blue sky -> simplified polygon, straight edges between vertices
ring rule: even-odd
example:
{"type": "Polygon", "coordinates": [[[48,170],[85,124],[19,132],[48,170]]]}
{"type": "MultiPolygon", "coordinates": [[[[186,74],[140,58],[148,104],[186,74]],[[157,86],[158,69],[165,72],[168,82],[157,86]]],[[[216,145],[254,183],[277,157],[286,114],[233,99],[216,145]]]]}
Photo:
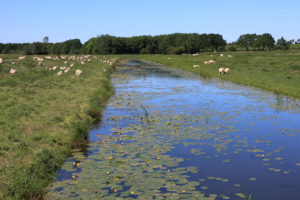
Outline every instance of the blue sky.
{"type": "Polygon", "coordinates": [[[271,0],[208,0],[204,1],[200,0],[153,0],[149,1],[137,0],[87,0],[83,1],[75,0],[54,0],[50,1],[30,0],[0,0],[0,43],[9,43],[42,42],[43,37],[48,36],[51,43],[62,42],[71,39],[80,39],[82,43],[98,35],[107,34],[120,37],[128,37],[144,35],[156,35],[176,33],[212,33],[221,34],[227,42],[236,41],[240,35],[248,33],[254,33],[259,34],[270,33],[276,40],[283,36],[286,40],[295,39],[300,39],[300,28],[299,24],[300,16],[300,0],[271,0]]]}

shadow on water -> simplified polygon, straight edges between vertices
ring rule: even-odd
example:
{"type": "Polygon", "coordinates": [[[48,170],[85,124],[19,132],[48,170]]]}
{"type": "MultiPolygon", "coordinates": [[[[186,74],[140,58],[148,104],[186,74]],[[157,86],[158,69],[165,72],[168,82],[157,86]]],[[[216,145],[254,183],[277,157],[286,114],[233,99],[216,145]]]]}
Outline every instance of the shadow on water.
{"type": "Polygon", "coordinates": [[[205,199],[238,199],[243,197],[246,185],[252,195],[252,199],[297,199],[300,194],[300,179],[299,174],[300,164],[299,125],[300,117],[299,100],[292,99],[267,92],[255,88],[236,84],[217,79],[207,79],[191,73],[167,67],[159,64],[138,60],[128,60],[127,64],[117,67],[111,79],[116,89],[116,94],[111,99],[100,123],[89,132],[90,145],[86,152],[74,152],[73,157],[66,161],[59,172],[57,180],[53,183],[49,193],[54,198],[61,199],[72,197],[80,199],[95,197],[95,193],[99,194],[99,198],[131,198],[148,199],[149,197],[161,199],[167,198],[178,199],[190,198],[205,199]]]}

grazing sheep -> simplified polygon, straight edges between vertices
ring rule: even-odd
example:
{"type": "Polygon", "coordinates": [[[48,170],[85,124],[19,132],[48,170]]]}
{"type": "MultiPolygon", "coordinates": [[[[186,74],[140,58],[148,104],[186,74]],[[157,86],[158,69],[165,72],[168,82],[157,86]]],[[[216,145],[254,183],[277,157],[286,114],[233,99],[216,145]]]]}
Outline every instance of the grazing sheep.
{"type": "Polygon", "coordinates": [[[70,66],[71,67],[73,67],[74,66],[73,62],[70,66]]]}
{"type": "Polygon", "coordinates": [[[77,69],[75,73],[76,73],[76,76],[82,75],[82,71],[78,69],[77,69]]]}
{"type": "Polygon", "coordinates": [[[215,64],[215,61],[213,60],[209,60],[209,63],[212,64],[212,63],[215,64]]]}
{"type": "Polygon", "coordinates": [[[91,62],[91,59],[86,60],[89,62],[91,62]]]}
{"type": "Polygon", "coordinates": [[[12,62],[12,64],[15,64],[15,62],[12,62]]]}
{"type": "Polygon", "coordinates": [[[46,59],[51,59],[53,58],[49,56],[45,56],[46,59]]]}
{"type": "Polygon", "coordinates": [[[68,61],[64,61],[64,64],[68,64],[68,61]]]}
{"type": "Polygon", "coordinates": [[[230,55],[228,55],[228,57],[233,57],[230,55]]]}
{"type": "Polygon", "coordinates": [[[223,57],[223,54],[220,54],[221,57],[223,57]]]}
{"type": "Polygon", "coordinates": [[[199,65],[193,65],[193,67],[199,67],[199,65]]]}
{"type": "Polygon", "coordinates": [[[51,69],[54,70],[58,69],[57,68],[57,66],[55,66],[51,69]]]}
{"type": "Polygon", "coordinates": [[[38,57],[33,57],[33,61],[35,59],[38,59],[38,57]]]}
{"type": "Polygon", "coordinates": [[[17,58],[19,59],[22,60],[20,59],[25,59],[27,57],[25,56],[17,58]]]}
{"type": "Polygon", "coordinates": [[[38,66],[39,64],[41,67],[42,63],[43,62],[38,62],[38,66]]]}
{"type": "Polygon", "coordinates": [[[51,68],[47,67],[46,66],[46,70],[51,70],[51,68]]]}
{"type": "Polygon", "coordinates": [[[3,59],[1,57],[0,59],[0,64],[4,63],[3,62],[3,59]]]}
{"type": "Polygon", "coordinates": [[[208,61],[204,61],[204,63],[205,65],[210,64],[208,61]]]}
{"type": "Polygon", "coordinates": [[[65,72],[66,73],[70,70],[67,69],[63,71],[65,72]]]}
{"type": "Polygon", "coordinates": [[[224,72],[226,73],[224,74],[229,74],[230,69],[229,68],[225,68],[224,72]]]}
{"type": "Polygon", "coordinates": [[[65,70],[66,69],[66,65],[65,67],[60,67],[60,70],[65,70]]]}
{"type": "Polygon", "coordinates": [[[13,68],[11,68],[10,73],[13,74],[18,73],[16,72],[18,71],[13,68]]]}
{"type": "Polygon", "coordinates": [[[224,68],[219,68],[219,75],[221,75],[222,74],[223,76],[224,72],[224,68]]]}
{"type": "Polygon", "coordinates": [[[37,58],[37,61],[43,61],[45,60],[41,58],[37,58]]]}
{"type": "Polygon", "coordinates": [[[61,75],[62,73],[62,71],[60,71],[59,70],[58,75],[61,75]]]}
{"type": "Polygon", "coordinates": [[[85,64],[85,62],[81,61],[81,64],[85,64]]]}

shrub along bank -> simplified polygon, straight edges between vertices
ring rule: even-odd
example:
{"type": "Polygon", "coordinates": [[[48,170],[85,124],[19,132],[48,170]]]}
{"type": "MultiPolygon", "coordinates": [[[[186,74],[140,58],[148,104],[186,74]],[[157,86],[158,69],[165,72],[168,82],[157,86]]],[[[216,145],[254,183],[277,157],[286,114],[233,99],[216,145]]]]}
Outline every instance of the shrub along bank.
{"type": "Polygon", "coordinates": [[[57,170],[68,155],[72,148],[79,147],[86,143],[87,135],[92,123],[101,117],[101,112],[105,107],[106,102],[113,93],[113,89],[110,84],[109,77],[116,64],[111,65],[100,62],[100,59],[110,60],[115,56],[100,56],[96,59],[91,57],[92,62],[87,62],[81,65],[78,61],[69,60],[67,65],[63,64],[63,60],[56,61],[44,59],[43,66],[38,66],[38,62],[32,59],[33,56],[29,56],[22,60],[18,60],[19,55],[11,55],[1,55],[4,61],[0,66],[0,181],[0,199],[22,199],[41,198],[44,193],[47,186],[55,177],[57,170]],[[61,67],[70,65],[70,63],[74,63],[69,72],[63,74],[59,76],[57,74],[59,70],[47,70],[44,68],[56,66],[61,67]],[[17,69],[17,74],[8,74],[11,67],[17,69]],[[76,68],[82,70],[83,74],[77,77],[75,73],[76,68]]]}

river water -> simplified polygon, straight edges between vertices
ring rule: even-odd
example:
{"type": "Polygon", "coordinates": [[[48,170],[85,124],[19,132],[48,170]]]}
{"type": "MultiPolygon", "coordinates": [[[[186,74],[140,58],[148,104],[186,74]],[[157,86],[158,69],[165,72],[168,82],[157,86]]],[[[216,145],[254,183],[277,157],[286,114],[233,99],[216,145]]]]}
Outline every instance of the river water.
{"type": "Polygon", "coordinates": [[[49,195],[54,199],[124,199],[241,199],[251,194],[252,199],[270,199],[274,200],[291,199],[298,199],[300,195],[300,117],[299,100],[278,95],[255,88],[224,81],[216,78],[208,79],[188,72],[175,69],[146,61],[134,60],[129,60],[127,64],[117,67],[111,78],[116,91],[114,96],[110,100],[101,122],[90,131],[89,138],[91,142],[86,152],[73,151],[73,156],[67,159],[59,171],[56,181],[51,185],[49,195]]]}

